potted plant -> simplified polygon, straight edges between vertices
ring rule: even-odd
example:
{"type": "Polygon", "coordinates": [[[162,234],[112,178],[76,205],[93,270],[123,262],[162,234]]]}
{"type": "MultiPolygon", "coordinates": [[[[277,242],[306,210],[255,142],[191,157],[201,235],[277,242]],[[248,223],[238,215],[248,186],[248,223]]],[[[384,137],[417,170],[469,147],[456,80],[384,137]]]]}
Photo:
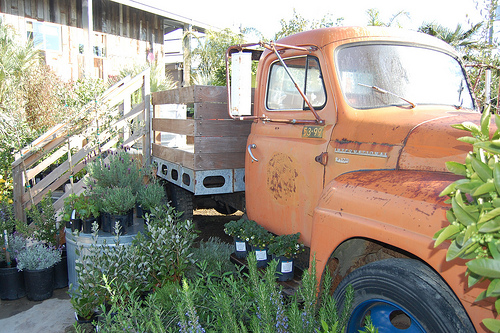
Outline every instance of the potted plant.
{"type": "Polygon", "coordinates": [[[161,184],[157,182],[147,184],[143,185],[139,190],[137,197],[138,202],[143,211],[143,214],[151,212],[153,208],[161,206],[165,200],[166,196],[165,189],[161,184]]]}
{"type": "Polygon", "coordinates": [[[78,324],[82,324],[91,323],[96,319],[96,310],[102,300],[98,293],[97,295],[95,288],[91,288],[89,284],[85,284],[83,281],[79,281],[79,288],[77,292],[73,290],[71,285],[69,293],[71,304],[75,312],[75,319],[78,324]]]}
{"type": "Polygon", "coordinates": [[[29,300],[40,301],[51,297],[53,292],[54,278],[54,265],[61,260],[61,253],[56,248],[48,247],[40,243],[38,243],[27,247],[18,254],[17,259],[18,264],[17,265],[18,270],[23,271],[25,281],[26,293],[29,300]]]}
{"type": "Polygon", "coordinates": [[[129,187],[135,196],[142,185],[142,170],[139,161],[132,156],[127,152],[128,148],[122,146],[120,150],[114,151],[110,150],[107,152],[108,160],[100,158],[97,159],[87,165],[87,170],[90,177],[86,184],[95,187],[106,188],[117,187],[121,187],[122,188],[129,187]]]}
{"type": "MultiPolygon", "coordinates": [[[[76,226],[73,220],[74,220],[74,215],[73,213],[75,210],[74,206],[77,199],[77,195],[73,193],[70,193],[64,200],[63,208],[61,212],[60,213],[61,220],[65,222],[65,227],[74,231],[76,226]]],[[[78,231],[80,228],[80,226],[78,226],[78,231]]]]}
{"type": "Polygon", "coordinates": [[[76,213],[75,216],[82,221],[82,233],[91,233],[92,225],[93,223],[99,215],[99,208],[96,202],[94,197],[86,194],[82,194],[77,196],[74,202],[73,206],[76,213]]]}
{"type": "Polygon", "coordinates": [[[279,281],[288,281],[293,279],[294,273],[294,260],[295,256],[304,250],[303,244],[299,243],[300,234],[299,232],[294,234],[280,235],[274,238],[273,242],[268,246],[268,250],[271,255],[278,260],[277,272],[277,276],[279,281]]]}
{"type": "Polygon", "coordinates": [[[42,242],[50,246],[56,247],[64,243],[63,232],[62,233],[64,226],[60,225],[56,219],[56,215],[52,200],[52,194],[50,190],[42,199],[38,205],[27,208],[26,211],[27,216],[31,219],[32,223],[27,228],[23,228],[22,232],[25,233],[25,236],[42,242]]]}
{"type": "Polygon", "coordinates": [[[3,242],[2,248],[4,249],[3,258],[0,262],[0,299],[13,300],[21,298],[26,295],[24,278],[24,274],[17,269],[17,262],[16,258],[19,252],[23,250],[26,245],[26,241],[24,237],[17,233],[7,234],[5,231],[2,238],[3,242]]]}
{"type": "Polygon", "coordinates": [[[249,246],[248,242],[250,238],[251,234],[250,233],[251,225],[255,223],[254,221],[250,221],[243,218],[238,219],[240,220],[234,220],[229,222],[225,224],[224,230],[226,234],[234,238],[235,256],[238,258],[246,258],[248,253],[249,246]]]}
{"type": "Polygon", "coordinates": [[[257,261],[257,267],[261,268],[266,266],[269,260],[268,249],[269,244],[273,241],[274,237],[272,234],[263,227],[254,222],[250,224],[249,230],[250,234],[249,241],[251,248],[255,253],[257,261]]]}
{"type": "Polygon", "coordinates": [[[110,225],[109,227],[110,231],[113,231],[113,227],[117,221],[121,227],[121,234],[125,234],[126,232],[128,216],[130,211],[134,208],[136,201],[136,195],[132,191],[132,187],[126,186],[128,187],[114,187],[103,190],[102,202],[102,206],[104,211],[110,214],[110,225]]]}

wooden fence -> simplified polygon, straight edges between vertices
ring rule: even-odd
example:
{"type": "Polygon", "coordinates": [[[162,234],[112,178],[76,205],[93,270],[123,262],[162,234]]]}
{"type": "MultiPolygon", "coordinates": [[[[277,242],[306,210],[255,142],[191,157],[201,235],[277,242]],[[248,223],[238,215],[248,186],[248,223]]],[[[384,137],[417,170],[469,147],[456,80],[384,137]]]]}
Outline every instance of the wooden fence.
{"type": "Polygon", "coordinates": [[[64,199],[71,193],[78,193],[83,190],[84,179],[74,182],[72,177],[85,167],[85,162],[93,159],[96,155],[90,153],[112,149],[121,141],[124,145],[133,147],[132,152],[141,155],[143,163],[150,163],[150,74],[148,70],[133,78],[127,77],[109,88],[99,99],[88,104],[79,114],[79,119],[56,125],[28,146],[21,149],[12,165],[14,189],[13,189],[15,217],[25,221],[25,209],[40,202],[44,195],[65,185],[68,189],[57,200],[54,204],[56,211],[62,208],[64,199]],[[132,97],[139,94],[141,102],[136,105],[132,105],[132,97]],[[57,162],[67,154],[66,160],[62,164],[57,162]],[[47,174],[45,170],[53,168],[51,172],[47,174]],[[43,171],[45,176],[40,177],[43,171]]]}

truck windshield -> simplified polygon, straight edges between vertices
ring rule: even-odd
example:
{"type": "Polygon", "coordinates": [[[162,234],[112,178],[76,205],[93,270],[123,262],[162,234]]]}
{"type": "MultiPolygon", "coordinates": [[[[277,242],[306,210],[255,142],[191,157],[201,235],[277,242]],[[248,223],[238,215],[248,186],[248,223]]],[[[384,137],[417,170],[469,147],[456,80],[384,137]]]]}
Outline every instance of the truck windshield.
{"type": "Polygon", "coordinates": [[[347,46],[338,51],[336,58],[336,64],[343,94],[346,100],[352,107],[360,109],[368,109],[394,105],[399,106],[408,106],[408,103],[417,105],[424,104],[450,105],[459,108],[474,109],[474,103],[462,67],[458,61],[448,54],[434,50],[420,47],[400,45],[379,45],[371,44],[361,45],[347,46]],[[387,93],[380,93],[381,89],[387,93]]]}

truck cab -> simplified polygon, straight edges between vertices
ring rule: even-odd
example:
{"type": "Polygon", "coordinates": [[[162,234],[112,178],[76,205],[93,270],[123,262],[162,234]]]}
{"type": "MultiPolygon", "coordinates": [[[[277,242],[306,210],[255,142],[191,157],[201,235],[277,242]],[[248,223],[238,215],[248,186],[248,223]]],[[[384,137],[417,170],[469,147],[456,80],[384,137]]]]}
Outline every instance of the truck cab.
{"type": "MultiPolygon", "coordinates": [[[[457,177],[446,170],[445,161],[463,162],[470,147],[455,140],[464,134],[450,126],[467,121],[479,123],[480,118],[467,77],[457,53],[445,43],[428,35],[396,29],[369,27],[341,27],[321,29],[300,33],[266,45],[258,65],[252,115],[242,116],[233,111],[244,109],[232,92],[230,109],[235,119],[253,119],[247,142],[245,161],[245,199],[247,216],[276,234],[301,233],[301,240],[310,248],[311,260],[316,260],[319,279],[327,269],[334,275],[334,291],[340,306],[344,301],[346,285],[354,285],[356,296],[347,332],[355,332],[363,326],[364,318],[370,314],[375,325],[397,333],[402,329],[414,332],[457,332],[486,331],[480,320],[493,316],[491,302],[473,302],[482,289],[467,286],[464,262],[446,262],[446,245],[434,248],[433,235],[447,224],[445,214],[448,206],[438,194],[457,177]]],[[[238,53],[233,48],[228,57],[238,53]]]]}

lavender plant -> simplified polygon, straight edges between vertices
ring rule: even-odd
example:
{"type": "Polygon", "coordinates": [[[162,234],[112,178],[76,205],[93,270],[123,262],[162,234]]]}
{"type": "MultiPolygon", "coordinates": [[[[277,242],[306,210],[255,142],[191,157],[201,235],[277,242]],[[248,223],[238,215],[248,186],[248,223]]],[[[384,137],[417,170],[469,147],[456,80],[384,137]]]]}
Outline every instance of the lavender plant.
{"type": "Polygon", "coordinates": [[[17,257],[17,266],[18,270],[40,270],[48,268],[54,265],[61,260],[61,252],[54,248],[50,248],[42,244],[35,244],[27,247],[23,250],[21,250],[17,257]]]}

